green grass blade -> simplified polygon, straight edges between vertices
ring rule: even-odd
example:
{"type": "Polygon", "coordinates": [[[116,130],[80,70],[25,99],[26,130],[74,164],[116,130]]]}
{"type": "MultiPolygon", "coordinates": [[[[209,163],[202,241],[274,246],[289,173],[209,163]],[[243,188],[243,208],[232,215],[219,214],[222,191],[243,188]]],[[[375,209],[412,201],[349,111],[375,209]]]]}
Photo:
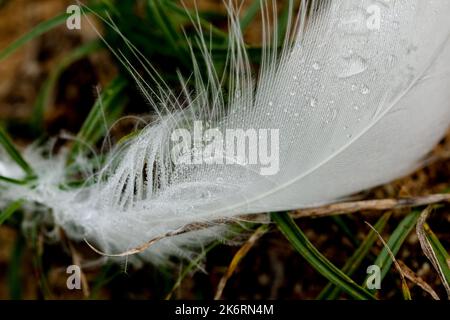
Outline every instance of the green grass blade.
{"type": "Polygon", "coordinates": [[[104,122],[106,116],[107,126],[121,114],[126,99],[123,92],[128,82],[123,78],[119,76],[119,77],[113,80],[105,89],[95,103],[87,118],[77,136],[77,139],[74,144],[71,151],[71,160],[74,157],[85,148],[85,144],[92,145],[98,142],[107,129],[104,122]]]}
{"type": "Polygon", "coordinates": [[[6,221],[22,206],[23,202],[23,200],[18,200],[9,205],[4,211],[0,213],[0,226],[6,221]]]}
{"type": "Polygon", "coordinates": [[[49,285],[46,276],[46,272],[44,268],[43,256],[44,252],[44,247],[40,233],[39,224],[35,223],[32,227],[28,234],[30,242],[30,247],[32,254],[32,261],[34,272],[35,281],[36,280],[40,290],[40,292],[44,299],[45,300],[53,296],[49,285]]]}
{"type": "Polygon", "coordinates": [[[70,14],[65,13],[56,16],[37,25],[29,32],[24,35],[2,50],[0,50],[0,61],[4,60],[28,42],[62,24],[66,21],[70,14]]]}
{"type": "Polygon", "coordinates": [[[356,237],[355,234],[348,225],[347,223],[342,216],[332,216],[330,217],[333,221],[342,231],[355,247],[359,247],[360,243],[356,237]]]}
{"type": "Polygon", "coordinates": [[[277,35],[278,39],[278,46],[281,46],[286,35],[289,26],[288,25],[289,19],[291,15],[290,9],[291,10],[292,9],[291,5],[287,4],[283,9],[278,21],[277,35]]]}
{"type": "Polygon", "coordinates": [[[35,175],[33,170],[30,165],[26,162],[17,149],[14,145],[11,139],[6,132],[0,126],[0,145],[2,145],[8,154],[24,171],[27,174],[28,178],[34,177],[35,175]]]}
{"type": "Polygon", "coordinates": [[[165,36],[164,39],[168,41],[168,43],[172,49],[179,59],[185,66],[190,67],[190,64],[186,58],[189,54],[184,46],[185,41],[181,41],[179,34],[176,29],[169,15],[168,14],[171,10],[162,2],[151,0],[147,0],[148,5],[149,13],[153,16],[151,17],[165,36]]]}
{"type": "Polygon", "coordinates": [[[240,22],[241,30],[244,32],[249,26],[255,17],[256,15],[260,10],[261,5],[260,0],[253,0],[252,4],[248,7],[245,13],[241,19],[240,18],[240,22]]]}
{"type": "MultiPolygon", "coordinates": [[[[358,248],[350,258],[346,262],[343,268],[342,267],[342,272],[350,276],[354,274],[360,266],[364,259],[368,254],[378,238],[376,233],[372,229],[367,236],[358,248]]],[[[341,292],[340,288],[335,286],[330,283],[324,288],[317,298],[321,300],[334,300],[338,298],[341,292]]],[[[377,222],[373,227],[380,233],[382,232],[392,214],[389,212],[383,215],[377,222]]]]}
{"type": "Polygon", "coordinates": [[[22,299],[22,259],[25,247],[25,242],[23,237],[19,236],[13,249],[9,260],[7,276],[8,276],[8,283],[10,298],[12,300],[18,300],[22,299]]]}
{"type": "Polygon", "coordinates": [[[58,63],[52,70],[50,74],[42,86],[39,92],[34,108],[31,124],[33,129],[38,132],[42,132],[42,126],[44,122],[44,118],[45,110],[48,106],[59,78],[64,71],[66,69],[75,62],[102,48],[100,41],[92,41],[81,46],[73,50],[58,63]]]}
{"type": "MultiPolygon", "coordinates": [[[[399,251],[404,242],[413,229],[417,222],[420,216],[421,212],[419,211],[414,211],[403,219],[398,226],[394,231],[388,240],[387,245],[395,256],[399,251]]],[[[375,264],[379,266],[381,270],[381,279],[384,279],[391,267],[393,263],[392,259],[389,253],[388,249],[384,248],[376,259],[375,264]]],[[[364,282],[364,287],[366,284],[367,278],[364,282]]]]}
{"type": "Polygon", "coordinates": [[[313,268],[352,297],[359,300],[372,300],[376,298],[366,290],[357,284],[322,255],[311,243],[289,215],[284,213],[273,213],[271,216],[273,220],[291,244],[305,259],[313,268]]]}
{"type": "Polygon", "coordinates": [[[172,296],[182,283],[185,278],[196,268],[198,267],[202,260],[204,260],[207,254],[219,245],[222,244],[218,241],[215,241],[204,249],[201,254],[198,255],[195,259],[191,260],[189,264],[183,269],[169,293],[166,295],[165,300],[171,300],[172,296]]]}
{"type": "Polygon", "coordinates": [[[103,267],[100,273],[93,282],[91,286],[91,291],[90,295],[88,299],[91,300],[97,300],[101,290],[103,288],[112,281],[118,276],[124,272],[120,270],[115,270],[113,263],[109,263],[104,266],[103,267]]]}
{"type": "MultiPolygon", "coordinates": [[[[188,22],[190,22],[191,17],[195,17],[195,12],[190,13],[187,9],[181,7],[176,3],[171,0],[166,0],[165,2],[164,0],[164,5],[172,10],[177,14],[188,22]]],[[[201,26],[207,30],[211,30],[212,35],[222,39],[223,40],[227,40],[228,38],[228,34],[220,29],[216,27],[211,23],[200,16],[199,17],[199,22],[201,26]]]]}
{"type": "Polygon", "coordinates": [[[12,184],[21,185],[26,185],[28,181],[24,180],[19,180],[7,177],[1,176],[0,177],[0,181],[12,184]]]}
{"type": "Polygon", "coordinates": [[[436,255],[437,261],[438,262],[446,281],[450,284],[450,271],[449,262],[448,262],[450,258],[449,254],[437,237],[426,223],[424,226],[425,233],[426,231],[427,238],[433,250],[436,255]]]}

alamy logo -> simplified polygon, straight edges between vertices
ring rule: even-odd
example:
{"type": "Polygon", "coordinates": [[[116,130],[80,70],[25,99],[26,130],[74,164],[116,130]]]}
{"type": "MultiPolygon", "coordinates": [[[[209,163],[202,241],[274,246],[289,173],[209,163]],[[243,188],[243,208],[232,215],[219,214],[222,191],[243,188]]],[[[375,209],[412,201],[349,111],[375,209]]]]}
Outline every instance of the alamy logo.
{"type": "Polygon", "coordinates": [[[66,273],[70,275],[67,279],[66,284],[68,289],[71,290],[81,290],[81,270],[79,266],[75,265],[71,265],[66,269],[66,273]]]}
{"type": "Polygon", "coordinates": [[[381,288],[381,270],[379,266],[377,265],[371,265],[367,268],[367,272],[368,276],[366,282],[366,287],[371,290],[380,290],[381,288]]]}
{"type": "Polygon", "coordinates": [[[209,164],[222,165],[260,165],[260,174],[266,176],[278,174],[279,168],[279,129],[227,129],[223,133],[217,128],[204,130],[202,121],[194,121],[193,136],[190,131],[186,129],[177,129],[172,132],[171,136],[171,140],[174,144],[171,150],[171,155],[173,163],[177,164],[192,165],[209,164]]]}
{"type": "Polygon", "coordinates": [[[66,21],[66,25],[69,30],[80,30],[81,28],[81,8],[77,5],[71,5],[67,8],[66,12],[69,16],[66,21]]]}

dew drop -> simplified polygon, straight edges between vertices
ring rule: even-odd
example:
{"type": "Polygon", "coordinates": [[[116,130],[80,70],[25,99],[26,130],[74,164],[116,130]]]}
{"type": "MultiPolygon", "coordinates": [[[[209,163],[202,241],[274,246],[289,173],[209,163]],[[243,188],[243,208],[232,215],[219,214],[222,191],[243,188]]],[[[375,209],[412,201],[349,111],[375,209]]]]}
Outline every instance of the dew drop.
{"type": "Polygon", "coordinates": [[[310,106],[313,107],[313,108],[317,106],[317,99],[315,98],[311,98],[310,101],[310,106]]]}
{"type": "Polygon", "coordinates": [[[364,85],[361,87],[361,93],[364,95],[366,95],[370,93],[370,90],[368,86],[364,85]]]}
{"type": "Polygon", "coordinates": [[[318,70],[322,69],[321,68],[320,64],[318,62],[314,62],[316,63],[313,63],[312,68],[317,71],[318,70]]]}
{"type": "Polygon", "coordinates": [[[390,67],[394,65],[397,59],[398,58],[394,55],[388,55],[387,60],[388,66],[390,66],[390,67]]]}
{"type": "Polygon", "coordinates": [[[356,55],[354,55],[354,56],[346,58],[343,59],[341,69],[337,76],[340,78],[347,78],[355,76],[362,73],[367,70],[368,66],[367,61],[361,57],[356,55]]]}
{"type": "Polygon", "coordinates": [[[354,9],[356,10],[349,11],[344,14],[342,20],[339,22],[338,27],[341,31],[349,35],[364,34],[368,33],[369,31],[367,27],[366,20],[367,20],[365,11],[361,9],[354,9]]]}

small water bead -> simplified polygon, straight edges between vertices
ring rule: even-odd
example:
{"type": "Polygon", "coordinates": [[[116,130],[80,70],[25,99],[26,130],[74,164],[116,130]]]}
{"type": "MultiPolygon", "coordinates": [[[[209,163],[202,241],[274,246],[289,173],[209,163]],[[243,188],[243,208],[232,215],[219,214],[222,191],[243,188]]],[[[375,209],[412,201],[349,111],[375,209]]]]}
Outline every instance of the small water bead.
{"type": "Polygon", "coordinates": [[[216,180],[217,183],[223,183],[224,181],[225,180],[221,177],[218,177],[216,180]]]}
{"type": "Polygon", "coordinates": [[[366,60],[359,56],[353,56],[349,58],[344,58],[342,61],[342,70],[338,73],[338,77],[341,78],[349,78],[357,75],[362,73],[367,70],[368,66],[366,60]]]}
{"type": "Polygon", "coordinates": [[[388,55],[387,60],[388,66],[393,66],[397,59],[397,57],[396,56],[391,54],[392,55],[388,55]]]}
{"type": "Polygon", "coordinates": [[[298,80],[298,76],[296,75],[295,75],[292,77],[294,81],[297,81],[298,80]]]}
{"type": "Polygon", "coordinates": [[[296,94],[296,92],[295,91],[291,91],[290,94],[291,96],[295,96],[296,94]]]}
{"type": "Polygon", "coordinates": [[[366,95],[370,93],[370,90],[368,86],[364,85],[361,87],[361,93],[364,95],[366,95]]]}
{"type": "Polygon", "coordinates": [[[271,101],[270,100],[268,104],[271,108],[273,106],[273,102],[271,101]]]}
{"type": "Polygon", "coordinates": [[[210,191],[203,191],[202,193],[201,191],[200,198],[203,199],[207,199],[211,198],[212,195],[210,191]]]}
{"type": "Polygon", "coordinates": [[[321,67],[319,63],[318,62],[314,62],[316,63],[313,63],[312,68],[317,71],[321,69],[321,67]]]}
{"type": "Polygon", "coordinates": [[[310,106],[313,107],[313,108],[317,106],[317,99],[315,98],[311,98],[310,101],[310,106]]]}
{"type": "Polygon", "coordinates": [[[360,109],[360,107],[356,105],[354,106],[353,107],[353,108],[355,111],[359,111],[360,109]]]}
{"type": "Polygon", "coordinates": [[[351,86],[351,90],[354,91],[356,91],[357,87],[357,85],[356,84],[352,84],[351,86]]]}
{"type": "Polygon", "coordinates": [[[342,18],[339,22],[337,26],[339,30],[347,35],[359,35],[366,34],[370,31],[367,27],[367,22],[366,11],[360,8],[350,10],[345,12],[342,18]]]}

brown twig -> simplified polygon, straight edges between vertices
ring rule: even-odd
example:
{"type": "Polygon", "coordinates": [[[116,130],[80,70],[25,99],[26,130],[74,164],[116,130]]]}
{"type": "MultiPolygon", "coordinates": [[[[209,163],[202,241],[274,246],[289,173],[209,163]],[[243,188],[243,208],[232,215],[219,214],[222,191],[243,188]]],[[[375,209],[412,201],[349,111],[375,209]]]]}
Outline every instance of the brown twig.
{"type": "MultiPolygon", "coordinates": [[[[418,207],[441,203],[445,203],[450,202],[450,194],[434,194],[432,195],[412,198],[396,199],[387,199],[346,202],[327,205],[314,208],[308,208],[294,211],[289,213],[294,219],[312,217],[316,218],[336,215],[349,214],[365,211],[384,211],[397,209],[418,207]]],[[[229,218],[217,219],[207,223],[192,223],[184,226],[176,230],[168,232],[152,239],[145,243],[133,249],[117,254],[111,254],[105,253],[96,248],[85,239],[85,241],[93,251],[101,255],[111,257],[123,257],[140,253],[147,249],[157,242],[167,238],[185,234],[189,232],[203,230],[213,226],[222,225],[228,225],[238,222],[236,221],[255,223],[267,220],[267,214],[251,214],[229,218]]]]}
{"type": "Polygon", "coordinates": [[[395,267],[400,275],[402,284],[402,289],[404,296],[406,300],[412,300],[411,297],[410,291],[406,281],[406,277],[401,267],[391,249],[385,241],[381,235],[371,224],[366,221],[365,222],[372,230],[378,237],[387,251],[395,267]]]}
{"type": "Polygon", "coordinates": [[[396,199],[387,199],[373,200],[339,203],[315,208],[299,210],[295,211],[292,215],[293,218],[314,217],[321,217],[333,215],[350,214],[362,211],[382,211],[406,208],[425,206],[439,203],[450,202],[450,194],[436,194],[432,195],[412,198],[396,199]]]}
{"type": "Polygon", "coordinates": [[[432,211],[432,207],[431,206],[422,212],[417,223],[416,228],[416,232],[422,249],[425,255],[430,261],[437,272],[443,284],[448,296],[448,299],[450,299],[450,285],[447,281],[443,271],[441,267],[435,252],[432,246],[427,237],[425,229],[426,221],[432,211]]]}
{"type": "Polygon", "coordinates": [[[402,270],[406,278],[421,288],[426,292],[431,295],[434,300],[440,300],[439,296],[437,294],[432,287],[413,271],[402,261],[398,259],[398,263],[402,270]]]}
{"type": "Polygon", "coordinates": [[[226,272],[223,276],[220,281],[215,295],[214,300],[220,300],[227,283],[235,271],[237,267],[240,262],[247,254],[255,244],[268,230],[267,226],[263,225],[262,227],[259,227],[247,241],[237,252],[233,258],[226,272]]]}

